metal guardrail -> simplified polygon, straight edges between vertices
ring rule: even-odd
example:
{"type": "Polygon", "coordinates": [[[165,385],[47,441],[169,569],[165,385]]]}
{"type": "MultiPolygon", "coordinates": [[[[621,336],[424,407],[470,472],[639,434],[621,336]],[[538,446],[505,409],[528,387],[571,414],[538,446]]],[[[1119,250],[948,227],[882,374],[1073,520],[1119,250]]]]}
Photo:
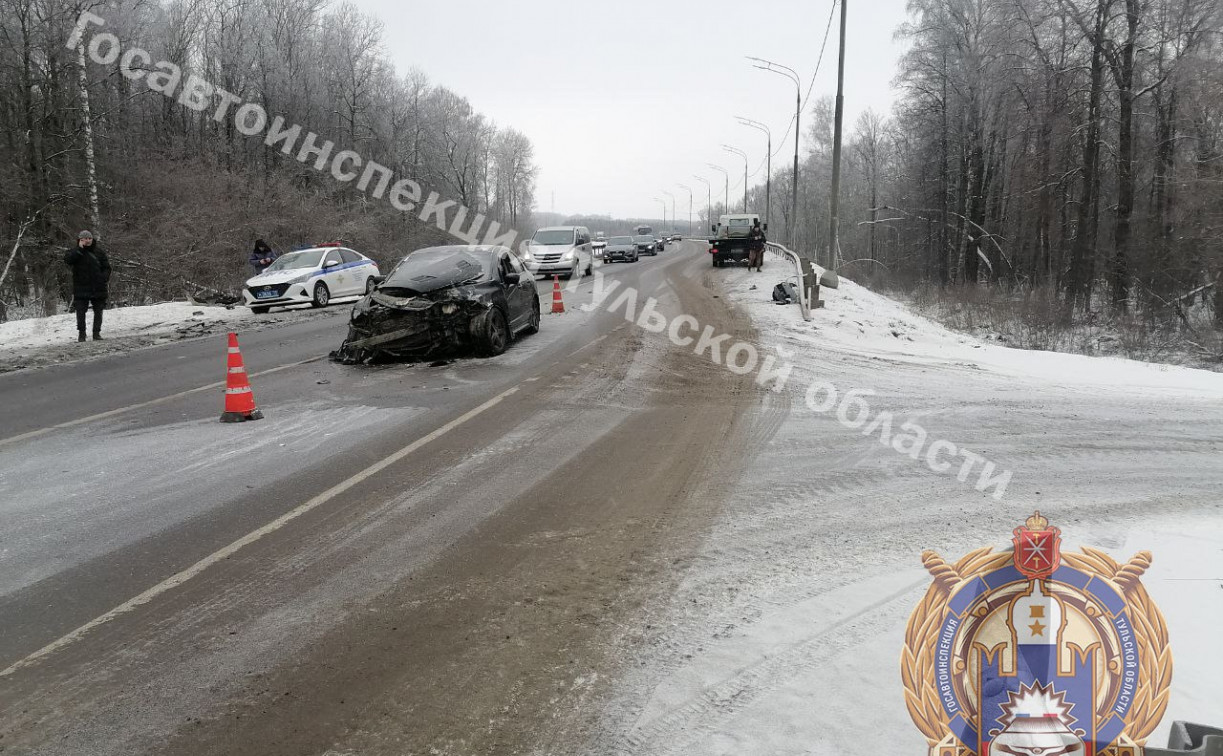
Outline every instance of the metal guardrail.
{"type": "Polygon", "coordinates": [[[766,242],[766,247],[779,257],[790,260],[795,267],[798,284],[800,310],[804,321],[812,321],[811,310],[823,306],[819,296],[819,274],[810,261],[782,245],[772,242],[766,242]]]}

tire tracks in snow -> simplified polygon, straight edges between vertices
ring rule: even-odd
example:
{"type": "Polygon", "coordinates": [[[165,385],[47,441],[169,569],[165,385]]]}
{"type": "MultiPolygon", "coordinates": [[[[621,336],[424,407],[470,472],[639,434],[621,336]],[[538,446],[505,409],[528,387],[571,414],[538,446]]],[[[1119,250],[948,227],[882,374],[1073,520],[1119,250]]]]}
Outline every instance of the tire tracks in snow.
{"type": "MultiPolygon", "coordinates": [[[[643,752],[659,755],[689,751],[688,747],[712,730],[713,720],[727,717],[743,709],[763,694],[776,689],[808,670],[825,663],[838,654],[859,644],[870,633],[904,620],[911,608],[907,599],[913,592],[928,582],[924,578],[857,611],[778,654],[767,657],[748,666],[735,675],[705,689],[698,695],[642,728],[638,728],[618,738],[612,746],[612,753],[624,756],[636,756],[643,752]],[[676,737],[683,732],[687,737],[676,737]]],[[[829,593],[830,588],[817,593],[829,593]]]]}

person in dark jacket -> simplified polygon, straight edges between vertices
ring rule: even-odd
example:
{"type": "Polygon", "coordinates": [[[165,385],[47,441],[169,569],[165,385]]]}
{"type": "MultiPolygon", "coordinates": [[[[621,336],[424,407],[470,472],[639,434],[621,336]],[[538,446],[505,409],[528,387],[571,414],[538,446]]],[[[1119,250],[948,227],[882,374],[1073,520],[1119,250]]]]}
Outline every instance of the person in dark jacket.
{"type": "Polygon", "coordinates": [[[762,268],[766,239],[764,232],[758,219],[750,230],[749,239],[749,257],[748,264],[749,270],[754,266],[759,273],[762,268]]]}
{"type": "Polygon", "coordinates": [[[261,273],[274,262],[277,256],[266,243],[262,239],[258,239],[249,257],[249,261],[257,274],[261,273]]]}
{"type": "Polygon", "coordinates": [[[92,336],[94,340],[102,340],[101,331],[103,312],[108,294],[108,284],[111,274],[111,267],[105,251],[96,243],[91,232],[87,230],[79,233],[77,247],[69,250],[65,256],[65,262],[73,271],[73,307],[77,314],[78,342],[86,341],[86,312],[91,306],[93,310],[92,336]]]}

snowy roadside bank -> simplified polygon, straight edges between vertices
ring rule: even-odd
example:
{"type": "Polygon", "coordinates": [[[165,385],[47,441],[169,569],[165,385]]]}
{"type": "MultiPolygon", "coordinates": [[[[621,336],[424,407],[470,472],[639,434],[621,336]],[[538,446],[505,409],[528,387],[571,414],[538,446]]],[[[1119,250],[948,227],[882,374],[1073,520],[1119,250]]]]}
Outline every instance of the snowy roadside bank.
{"type": "MultiPolygon", "coordinates": [[[[237,322],[251,317],[249,309],[194,304],[187,302],[167,302],[153,305],[105,309],[103,317],[105,339],[117,339],[135,335],[161,335],[208,324],[237,322]]],[[[0,356],[7,356],[16,351],[26,351],[77,341],[76,314],[67,312],[50,317],[16,320],[0,324],[0,356]]],[[[91,312],[87,317],[90,324],[93,316],[91,312]]]]}
{"type": "MultiPolygon", "coordinates": [[[[70,312],[44,318],[33,318],[10,321],[0,324],[0,373],[21,369],[91,359],[109,354],[218,333],[240,326],[245,329],[273,327],[300,319],[305,313],[298,310],[279,310],[269,314],[254,316],[248,308],[239,306],[231,308],[177,301],[144,306],[120,307],[104,310],[103,341],[77,342],[76,315],[70,312]]],[[[325,314],[314,312],[314,316],[347,315],[347,307],[336,307],[325,314]]],[[[93,322],[89,313],[87,323],[93,322]]]]}
{"type": "Polygon", "coordinates": [[[1124,560],[1140,549],[1154,552],[1154,564],[1143,580],[1168,620],[1176,666],[1168,712],[1150,743],[1162,745],[1173,718],[1218,725],[1217,701],[1223,698],[1223,671],[1210,632],[1223,617],[1223,502],[1223,374],[1117,359],[1008,349],[958,334],[845,280],[836,291],[822,291],[828,306],[804,324],[794,307],[776,306],[768,300],[781,266],[767,266],[764,274],[731,268],[721,279],[729,299],[750,315],[764,346],[794,351],[795,377],[780,395],[762,390],[759,416],[747,431],[756,453],[697,554],[675,567],[684,575],[670,602],[642,621],[653,629],[643,637],[626,636],[622,648],[628,672],[617,685],[587,752],[670,754],[824,754],[927,753],[927,746],[907,714],[898,667],[906,620],[931,581],[919,558],[926,548],[953,559],[981,546],[1008,549],[1012,530],[1038,507],[1063,531],[1067,552],[1092,545],[1124,560]],[[962,443],[1015,471],[1015,479],[1000,503],[961,484],[804,405],[804,388],[814,378],[848,389],[872,389],[871,406],[920,419],[932,435],[962,443]]]}

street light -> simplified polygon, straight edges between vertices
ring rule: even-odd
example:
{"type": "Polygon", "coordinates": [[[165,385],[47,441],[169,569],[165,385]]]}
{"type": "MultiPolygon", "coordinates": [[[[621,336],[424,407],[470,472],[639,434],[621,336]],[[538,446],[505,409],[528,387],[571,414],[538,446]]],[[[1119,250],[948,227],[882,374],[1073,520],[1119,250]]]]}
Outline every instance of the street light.
{"type": "Polygon", "coordinates": [[[673,233],[674,227],[677,223],[677,218],[675,204],[675,199],[674,195],[670,192],[666,190],[661,190],[662,193],[670,197],[672,205],[672,228],[670,229],[673,233]]]}
{"type": "Polygon", "coordinates": [[[791,211],[789,243],[797,252],[797,191],[801,106],[802,93],[800,76],[793,69],[764,59],[747,56],[754,63],[754,67],[785,76],[793,81],[796,87],[795,144],[792,183],[791,211]]]}
{"type": "Polygon", "coordinates": [[[738,155],[742,157],[744,161],[744,201],[743,212],[747,214],[748,194],[748,166],[749,158],[745,152],[732,146],[723,144],[722,146],[724,150],[738,155]]]}
{"type": "Polygon", "coordinates": [[[677,186],[688,191],[690,200],[689,205],[689,236],[690,238],[693,234],[692,211],[693,199],[692,189],[686,185],[677,182],[677,186]]]}
{"type": "Polygon", "coordinates": [[[662,206],[662,225],[665,229],[666,223],[666,216],[665,212],[666,206],[665,201],[657,197],[652,198],[660,203],[662,206]]]}
{"type": "Polygon", "coordinates": [[[738,115],[738,119],[741,124],[765,132],[767,137],[767,149],[766,153],[767,157],[766,178],[766,215],[765,219],[766,225],[771,219],[771,132],[766,124],[744,117],[738,115]]]}
{"type": "Polygon", "coordinates": [[[725,178],[724,199],[724,208],[725,212],[729,212],[729,188],[728,173],[726,169],[715,164],[710,163],[706,164],[711,168],[723,173],[725,178]]]}
{"type": "Polygon", "coordinates": [[[707,188],[707,222],[712,224],[711,213],[712,213],[711,196],[711,185],[709,181],[703,177],[694,174],[693,178],[705,184],[707,188]]]}

